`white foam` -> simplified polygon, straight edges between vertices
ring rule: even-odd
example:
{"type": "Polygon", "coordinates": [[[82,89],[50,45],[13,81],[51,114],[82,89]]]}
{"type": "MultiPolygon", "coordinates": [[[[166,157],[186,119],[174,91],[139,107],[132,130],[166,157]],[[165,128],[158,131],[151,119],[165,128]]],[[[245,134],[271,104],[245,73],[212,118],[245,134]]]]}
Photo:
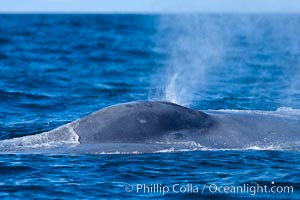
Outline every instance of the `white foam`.
{"type": "Polygon", "coordinates": [[[293,120],[300,120],[300,109],[294,109],[290,107],[281,107],[274,111],[250,110],[242,110],[228,109],[212,110],[208,110],[208,111],[213,113],[216,112],[231,113],[236,114],[252,114],[261,115],[278,117],[285,118],[293,120]]]}
{"type": "Polygon", "coordinates": [[[175,152],[196,151],[238,151],[253,150],[266,151],[264,150],[277,151],[291,150],[294,151],[300,151],[300,142],[296,142],[283,144],[271,144],[267,145],[261,144],[256,144],[250,145],[246,147],[236,148],[219,148],[207,147],[193,141],[190,141],[186,142],[161,142],[156,144],[160,144],[175,145],[168,148],[160,150],[154,151],[154,153],[168,153],[175,152]]]}
{"type": "Polygon", "coordinates": [[[166,141],[164,142],[156,142],[155,144],[167,145],[171,145],[171,147],[167,148],[168,149],[163,149],[155,151],[153,152],[155,153],[172,152],[192,151],[201,150],[207,150],[208,148],[200,144],[193,141],[174,142],[172,141],[166,141]],[[172,146],[173,144],[175,146],[172,146]]]}
{"type": "Polygon", "coordinates": [[[96,152],[92,154],[101,155],[116,155],[114,154],[119,155],[121,155],[126,154],[124,155],[131,154],[143,154],[141,152],[137,151],[129,152],[125,152],[116,151],[112,152],[96,152]]]}
{"type": "Polygon", "coordinates": [[[260,114],[271,113],[280,113],[295,114],[299,114],[300,116],[300,109],[295,109],[291,107],[280,107],[274,111],[255,110],[245,110],[229,109],[225,109],[213,110],[208,110],[211,111],[230,112],[234,112],[247,113],[256,113],[260,114]]]}
{"type": "Polygon", "coordinates": [[[24,147],[29,147],[31,148],[57,146],[67,144],[79,144],[79,137],[76,133],[70,123],[65,125],[57,128],[51,131],[42,133],[40,134],[33,135],[10,139],[0,141],[0,147],[3,148],[24,147]]]}

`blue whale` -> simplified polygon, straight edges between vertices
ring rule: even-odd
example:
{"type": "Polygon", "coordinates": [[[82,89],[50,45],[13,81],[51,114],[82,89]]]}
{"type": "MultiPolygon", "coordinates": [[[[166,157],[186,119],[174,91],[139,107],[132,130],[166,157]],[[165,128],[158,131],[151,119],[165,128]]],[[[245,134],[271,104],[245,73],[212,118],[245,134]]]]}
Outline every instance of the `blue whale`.
{"type": "Polygon", "coordinates": [[[68,150],[82,152],[112,152],[116,151],[121,152],[153,152],[171,148],[176,149],[234,149],[257,148],[268,148],[276,146],[281,149],[299,149],[300,139],[300,112],[295,110],[261,111],[199,111],[184,107],[173,103],[157,101],[140,101],[114,105],[100,110],[82,118],[62,126],[50,131],[39,134],[1,141],[0,144],[0,150],[29,148],[33,146],[43,147],[49,145],[54,145],[62,151],[68,150]],[[63,148],[60,147],[66,145],[68,146],[63,148]]]}

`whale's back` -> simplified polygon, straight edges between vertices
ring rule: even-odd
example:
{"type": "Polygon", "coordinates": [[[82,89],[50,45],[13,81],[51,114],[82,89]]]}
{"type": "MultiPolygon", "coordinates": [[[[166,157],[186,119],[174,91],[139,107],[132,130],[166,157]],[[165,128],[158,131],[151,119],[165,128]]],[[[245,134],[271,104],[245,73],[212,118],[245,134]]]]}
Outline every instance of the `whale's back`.
{"type": "Polygon", "coordinates": [[[146,102],[143,101],[139,102],[134,102],[116,105],[98,111],[75,122],[74,129],[79,136],[80,143],[94,143],[117,142],[132,143],[150,141],[155,138],[156,141],[167,133],[176,131],[198,129],[206,125],[208,115],[202,112],[194,110],[171,103],[165,102],[146,102]]]}

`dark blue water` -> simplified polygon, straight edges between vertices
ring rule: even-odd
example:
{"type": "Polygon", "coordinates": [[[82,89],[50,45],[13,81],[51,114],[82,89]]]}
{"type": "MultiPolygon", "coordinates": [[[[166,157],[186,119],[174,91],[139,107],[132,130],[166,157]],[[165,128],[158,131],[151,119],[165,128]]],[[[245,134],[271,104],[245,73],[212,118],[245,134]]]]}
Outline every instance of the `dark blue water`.
{"type": "MultiPolygon", "coordinates": [[[[198,109],[273,110],[283,107],[291,107],[294,111],[300,108],[300,15],[294,15],[142,15],[0,15],[0,139],[7,139],[44,132],[52,129],[104,107],[123,102],[150,99],[168,100],[198,109]]],[[[238,198],[277,199],[300,199],[300,156],[298,151],[286,151],[271,148],[259,150],[195,151],[131,155],[78,155],[32,154],[27,152],[23,154],[1,153],[0,158],[0,199],[104,199],[108,198],[121,199],[127,198],[206,199],[234,199],[238,198]],[[257,186],[267,187],[266,191],[258,190],[257,186]],[[232,191],[238,187],[245,187],[243,191],[232,191]],[[231,187],[231,191],[223,191],[226,186],[231,187]],[[170,190],[163,194],[162,188],[170,190]],[[289,192],[285,186],[292,187],[289,192]],[[193,191],[187,191],[190,185],[193,191]]]]}

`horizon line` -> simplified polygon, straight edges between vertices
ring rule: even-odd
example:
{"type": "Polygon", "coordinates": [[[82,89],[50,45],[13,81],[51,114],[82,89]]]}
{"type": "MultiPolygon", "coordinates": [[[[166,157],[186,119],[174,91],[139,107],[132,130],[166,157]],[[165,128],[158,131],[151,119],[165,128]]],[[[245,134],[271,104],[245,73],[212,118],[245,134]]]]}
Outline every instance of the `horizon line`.
{"type": "Polygon", "coordinates": [[[300,14],[300,12],[296,11],[244,11],[185,11],[170,11],[166,12],[154,11],[4,11],[0,11],[0,14],[79,14],[77,15],[84,14],[117,14],[134,14],[143,15],[141,14],[150,15],[162,15],[167,14],[165,15],[174,14],[184,14],[182,15],[189,14],[300,14]]]}

